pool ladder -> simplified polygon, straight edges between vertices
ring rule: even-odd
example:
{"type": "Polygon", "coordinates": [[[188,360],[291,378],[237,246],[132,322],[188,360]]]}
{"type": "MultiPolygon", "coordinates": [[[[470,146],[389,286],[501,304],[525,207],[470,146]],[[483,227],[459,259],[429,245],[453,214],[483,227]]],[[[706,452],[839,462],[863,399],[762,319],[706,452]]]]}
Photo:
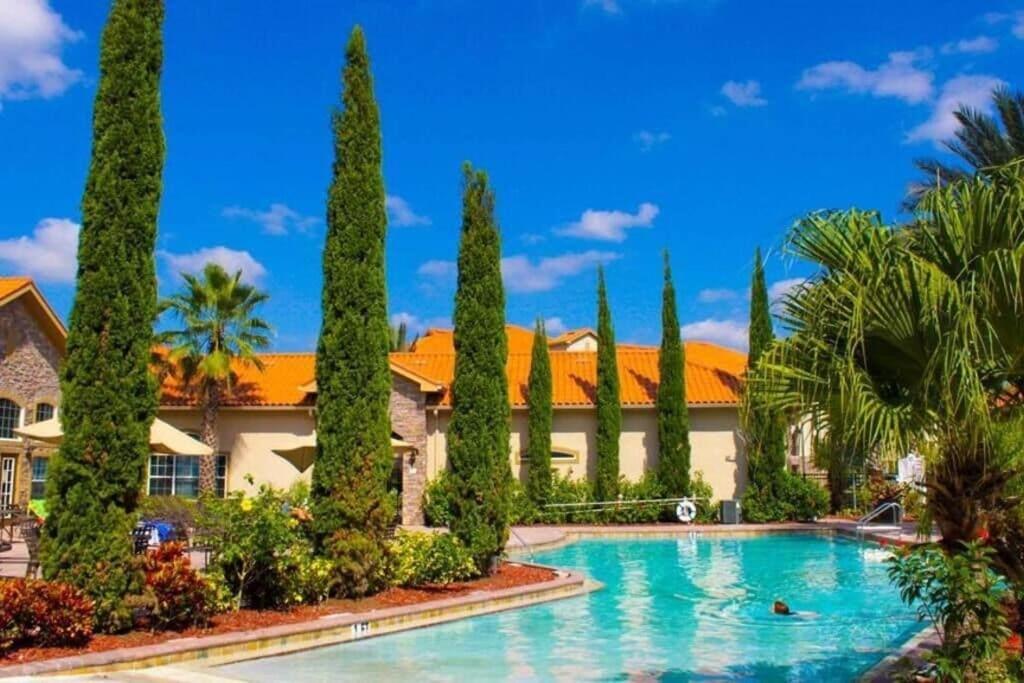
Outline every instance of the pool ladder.
{"type": "Polygon", "coordinates": [[[904,512],[901,504],[893,501],[889,501],[879,505],[873,510],[857,520],[856,531],[860,534],[869,529],[890,531],[897,530],[901,532],[904,512]],[[889,523],[873,523],[875,519],[888,512],[895,512],[894,516],[895,522],[889,523]]]}

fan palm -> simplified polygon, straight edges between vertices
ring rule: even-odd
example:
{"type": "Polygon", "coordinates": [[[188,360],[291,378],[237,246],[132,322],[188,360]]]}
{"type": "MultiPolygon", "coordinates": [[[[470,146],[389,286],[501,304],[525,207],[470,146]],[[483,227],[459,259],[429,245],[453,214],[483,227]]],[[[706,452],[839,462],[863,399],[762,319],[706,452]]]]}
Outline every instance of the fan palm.
{"type": "Polygon", "coordinates": [[[1024,94],[1012,93],[1005,86],[993,90],[992,98],[998,115],[998,119],[983,112],[963,105],[953,114],[959,125],[954,140],[946,141],[944,146],[968,165],[968,169],[952,166],[935,159],[920,159],[915,161],[915,166],[922,172],[922,177],[909,186],[905,208],[912,209],[931,190],[949,183],[969,179],[973,174],[1002,166],[1024,157],[1024,94]]]}
{"type": "Polygon", "coordinates": [[[812,214],[796,224],[789,239],[789,250],[818,266],[818,275],[783,301],[783,322],[793,333],[770,350],[752,379],[779,407],[809,411],[827,428],[842,432],[843,441],[895,455],[926,444],[939,450],[930,481],[929,510],[949,546],[975,538],[991,516],[1017,503],[1001,494],[1017,470],[995,460],[991,443],[992,408],[1019,398],[1024,384],[1024,181],[1018,163],[929,192],[918,205],[913,224],[896,227],[885,226],[877,213],[855,210],[812,214]]]}
{"type": "Polygon", "coordinates": [[[181,291],[161,301],[159,313],[171,312],[182,327],[160,333],[157,340],[167,347],[167,368],[198,395],[201,412],[201,440],[212,449],[214,454],[200,458],[200,491],[206,494],[214,490],[216,477],[216,454],[219,448],[217,424],[219,410],[223,397],[231,394],[234,378],[232,367],[241,364],[263,369],[263,364],[256,352],[269,346],[270,326],[255,314],[256,308],[269,299],[269,295],[241,281],[241,270],[231,275],[218,264],[208,262],[200,276],[183,273],[184,285],[181,291]]]}

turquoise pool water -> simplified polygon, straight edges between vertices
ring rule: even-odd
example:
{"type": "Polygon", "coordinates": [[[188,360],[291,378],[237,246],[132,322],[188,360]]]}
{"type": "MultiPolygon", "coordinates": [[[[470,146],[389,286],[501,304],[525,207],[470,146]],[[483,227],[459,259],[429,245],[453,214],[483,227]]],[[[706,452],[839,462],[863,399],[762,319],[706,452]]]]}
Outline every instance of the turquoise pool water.
{"type": "Polygon", "coordinates": [[[490,681],[494,680],[683,681],[852,681],[921,628],[886,579],[883,549],[849,540],[812,535],[785,535],[729,539],[714,537],[661,540],[588,540],[534,556],[537,562],[580,570],[607,585],[602,591],[543,605],[289,655],[234,664],[217,669],[219,674],[251,681],[490,681]],[[770,613],[771,602],[783,598],[799,615],[784,618],[770,613]]]}

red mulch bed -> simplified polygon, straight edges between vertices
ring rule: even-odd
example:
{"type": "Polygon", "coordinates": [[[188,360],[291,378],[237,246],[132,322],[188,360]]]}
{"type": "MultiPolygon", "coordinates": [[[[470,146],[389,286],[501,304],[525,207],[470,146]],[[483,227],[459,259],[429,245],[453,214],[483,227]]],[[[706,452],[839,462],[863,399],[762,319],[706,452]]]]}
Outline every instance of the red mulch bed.
{"type": "Polygon", "coordinates": [[[0,656],[0,667],[95,652],[149,645],[182,638],[206,636],[314,620],[323,616],[336,613],[359,613],[382,609],[413,605],[459,596],[478,591],[492,591],[544,582],[555,578],[555,573],[549,569],[504,562],[494,575],[467,582],[442,585],[431,585],[415,588],[392,588],[370,597],[356,600],[332,599],[320,604],[301,606],[287,610],[243,610],[216,615],[207,628],[192,628],[178,632],[159,632],[137,631],[115,635],[97,634],[86,645],[78,648],[54,648],[32,647],[19,649],[0,656]]]}

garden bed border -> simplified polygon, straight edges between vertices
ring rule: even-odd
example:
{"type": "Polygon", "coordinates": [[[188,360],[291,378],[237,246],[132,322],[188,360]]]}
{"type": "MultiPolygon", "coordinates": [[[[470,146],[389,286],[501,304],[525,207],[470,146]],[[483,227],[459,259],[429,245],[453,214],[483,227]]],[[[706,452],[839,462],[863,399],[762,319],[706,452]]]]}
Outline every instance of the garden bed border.
{"type": "Polygon", "coordinates": [[[314,620],[206,636],[174,639],[150,645],[123,648],[0,667],[0,678],[55,674],[96,674],[174,665],[199,665],[204,668],[238,661],[279,655],[367,638],[581,595],[602,587],[600,583],[590,580],[578,572],[568,572],[549,567],[542,568],[556,570],[555,578],[543,582],[495,590],[480,590],[464,595],[406,606],[379,609],[361,613],[340,613],[322,616],[314,620]]]}

